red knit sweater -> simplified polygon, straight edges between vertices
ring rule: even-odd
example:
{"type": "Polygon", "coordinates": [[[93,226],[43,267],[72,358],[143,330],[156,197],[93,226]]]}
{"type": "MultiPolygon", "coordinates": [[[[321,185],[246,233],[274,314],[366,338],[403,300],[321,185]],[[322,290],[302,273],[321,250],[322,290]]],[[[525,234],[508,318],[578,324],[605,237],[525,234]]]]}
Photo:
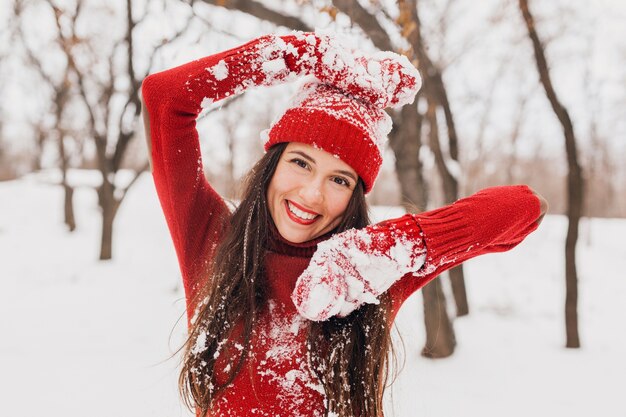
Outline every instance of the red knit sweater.
{"type": "MultiPolygon", "coordinates": [[[[203,172],[198,135],[195,125],[204,98],[215,101],[241,91],[249,85],[265,83],[259,54],[255,52],[258,41],[252,41],[246,45],[150,76],[143,81],[142,92],[149,117],[152,148],[152,165],[155,184],[179,260],[187,301],[191,300],[205,278],[203,271],[214,250],[230,214],[223,200],[207,182],[203,172]],[[229,76],[217,79],[211,71],[223,59],[229,64],[229,76]]],[[[329,236],[301,244],[291,244],[274,232],[266,259],[268,301],[259,315],[257,328],[251,342],[251,353],[232,385],[215,403],[210,416],[324,416],[324,396],[322,387],[309,368],[306,353],[307,320],[298,314],[291,299],[296,280],[308,265],[317,244],[329,236]]],[[[443,271],[480,254],[507,250],[515,246],[537,227],[536,221],[540,214],[539,201],[526,186],[491,188],[449,206],[415,216],[415,221],[398,220],[393,222],[427,252],[425,263],[416,274],[407,274],[389,288],[393,302],[392,319],[409,296],[443,271]]],[[[296,37],[284,37],[298,48],[299,42],[296,37]]],[[[285,57],[288,69],[300,73],[285,57]]]]}

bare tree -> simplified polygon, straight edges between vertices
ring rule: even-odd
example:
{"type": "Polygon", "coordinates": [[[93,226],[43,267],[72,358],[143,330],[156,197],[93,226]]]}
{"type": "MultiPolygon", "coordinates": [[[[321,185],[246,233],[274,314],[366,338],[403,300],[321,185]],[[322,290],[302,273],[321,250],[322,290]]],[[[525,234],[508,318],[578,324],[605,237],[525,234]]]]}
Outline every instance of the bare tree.
{"type": "Polygon", "coordinates": [[[525,95],[519,98],[518,106],[510,135],[510,154],[508,159],[508,163],[506,167],[506,173],[507,183],[511,184],[515,182],[515,170],[517,159],[517,153],[516,149],[521,130],[525,120],[528,97],[529,96],[525,95]]]}
{"type": "Polygon", "coordinates": [[[18,169],[13,156],[7,145],[6,128],[10,123],[10,118],[5,106],[9,104],[7,100],[3,100],[7,96],[6,92],[9,86],[13,81],[13,76],[9,62],[15,55],[15,48],[11,48],[17,35],[17,26],[14,10],[9,13],[7,13],[0,22],[0,95],[3,99],[0,104],[0,181],[16,179],[18,169]]]}
{"type": "MultiPolygon", "coordinates": [[[[51,108],[50,113],[53,117],[52,125],[40,124],[36,125],[37,143],[39,150],[36,154],[41,155],[45,139],[52,136],[56,141],[61,173],[61,182],[64,192],[64,220],[70,232],[76,229],[73,200],[74,187],[68,181],[68,171],[70,167],[70,156],[67,151],[68,130],[64,125],[65,112],[71,96],[70,68],[66,61],[62,70],[57,74],[52,74],[45,70],[43,62],[32,49],[29,44],[22,26],[26,23],[21,17],[24,5],[24,1],[14,1],[14,14],[21,22],[17,25],[18,33],[25,48],[28,63],[39,75],[51,92],[51,108]]],[[[61,35],[60,31],[54,37],[56,43],[68,42],[61,35]]],[[[60,45],[61,49],[67,48],[65,45],[60,45]]],[[[40,168],[40,162],[36,163],[40,168]]],[[[39,156],[35,159],[39,161],[39,156]]]]}
{"type": "MultiPolygon", "coordinates": [[[[436,158],[438,171],[442,181],[445,203],[450,204],[459,198],[459,186],[458,179],[450,170],[452,163],[457,167],[459,162],[458,139],[455,120],[442,75],[441,69],[437,67],[427,53],[423,35],[417,0],[400,0],[401,19],[409,23],[404,24],[407,39],[416,58],[419,63],[419,67],[425,79],[424,86],[424,94],[429,98],[429,103],[442,111],[445,121],[448,144],[448,157],[444,156],[442,149],[438,142],[433,149],[434,142],[430,141],[431,147],[436,158]]],[[[448,271],[456,307],[457,316],[463,316],[469,314],[469,305],[467,299],[463,266],[460,265],[448,271]]]]}
{"type": "MultiPolygon", "coordinates": [[[[458,199],[458,182],[448,166],[454,163],[457,167],[457,161],[447,159],[441,146],[439,134],[439,125],[437,115],[437,104],[431,100],[428,99],[427,118],[429,125],[429,145],[434,155],[435,163],[437,170],[442,181],[442,185],[445,204],[450,204],[458,199]]],[[[463,316],[469,314],[469,306],[467,300],[462,264],[449,271],[449,275],[458,316],[463,316]]]]}
{"type": "Polygon", "coordinates": [[[567,110],[559,100],[551,80],[549,68],[542,43],[537,32],[534,18],[529,9],[528,0],[519,0],[518,4],[522,15],[533,47],[536,65],[541,83],[552,108],[563,129],[568,166],[567,187],[567,207],[568,227],[565,248],[566,294],[565,311],[566,333],[566,347],[573,348],[581,347],[578,331],[577,302],[578,294],[578,283],[575,252],[583,203],[583,176],[582,169],[578,161],[577,148],[577,142],[572,121],[567,110]]]}
{"type": "Polygon", "coordinates": [[[122,202],[130,189],[142,172],[148,169],[149,165],[147,161],[140,169],[136,170],[131,180],[123,185],[116,178],[122,166],[129,143],[137,133],[138,119],[141,109],[139,94],[141,83],[153,63],[156,52],[163,46],[177,38],[186,30],[187,24],[171,38],[152,50],[148,65],[144,72],[138,73],[135,60],[135,29],[148,16],[148,11],[138,18],[134,17],[132,0],[127,0],[124,19],[125,27],[123,35],[117,39],[109,55],[104,57],[96,51],[92,43],[94,39],[80,38],[76,30],[76,22],[82,18],[84,10],[84,2],[78,1],[72,9],[63,8],[47,0],[54,13],[56,26],[60,35],[61,45],[71,71],[75,76],[76,88],[79,96],[87,112],[87,132],[95,144],[98,168],[101,172],[102,182],[98,189],[98,199],[102,214],[102,227],[100,253],[100,260],[111,259],[113,251],[113,226],[115,217],[122,202]],[[92,67],[97,62],[105,69],[104,74],[95,72],[92,67]],[[85,63],[85,52],[91,53],[91,62],[85,63]]]}
{"type": "MultiPolygon", "coordinates": [[[[484,146],[486,130],[490,124],[494,106],[496,105],[495,96],[496,88],[501,80],[508,61],[508,57],[501,60],[497,71],[490,84],[485,96],[483,110],[478,120],[478,127],[476,135],[473,141],[474,145],[474,155],[471,160],[467,159],[467,165],[464,171],[465,176],[464,187],[465,193],[468,194],[475,192],[479,187],[478,182],[484,164],[485,152],[484,146]]],[[[517,119],[520,121],[523,119],[517,119]]]]}

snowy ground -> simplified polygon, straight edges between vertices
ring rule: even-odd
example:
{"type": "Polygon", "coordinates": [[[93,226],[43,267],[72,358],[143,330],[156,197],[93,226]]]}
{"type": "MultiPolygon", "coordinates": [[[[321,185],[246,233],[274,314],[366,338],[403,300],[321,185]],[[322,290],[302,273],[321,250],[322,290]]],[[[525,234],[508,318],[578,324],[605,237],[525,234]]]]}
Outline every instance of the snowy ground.
{"type": "MultiPolygon", "coordinates": [[[[70,417],[94,416],[173,417],[189,415],[176,397],[177,359],[169,359],[182,340],[184,328],[180,321],[184,308],[175,257],[149,176],[139,180],[122,206],[116,224],[113,262],[98,262],[98,210],[94,191],[81,187],[76,193],[78,230],[70,235],[62,225],[62,190],[35,177],[0,184],[0,416],[27,417],[44,415],[70,417]]],[[[404,340],[406,363],[393,389],[387,416],[453,417],[458,416],[625,416],[626,334],[624,322],[626,315],[626,244],[626,220],[594,220],[583,222],[579,254],[580,292],[580,327],[583,349],[564,349],[563,301],[564,297],[562,243],[565,232],[565,218],[548,215],[540,230],[510,253],[487,256],[467,263],[467,282],[472,315],[454,321],[459,347],[450,359],[431,361],[418,356],[424,340],[420,294],[406,304],[397,320],[404,340]]],[[[378,209],[377,216],[393,215],[393,210],[378,209]]]]}

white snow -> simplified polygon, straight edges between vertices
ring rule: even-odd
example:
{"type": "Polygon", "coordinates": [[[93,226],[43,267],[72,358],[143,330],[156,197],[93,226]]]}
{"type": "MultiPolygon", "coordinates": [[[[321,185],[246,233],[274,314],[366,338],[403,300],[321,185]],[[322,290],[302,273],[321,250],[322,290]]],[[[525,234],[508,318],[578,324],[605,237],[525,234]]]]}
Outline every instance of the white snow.
{"type": "MultiPolygon", "coordinates": [[[[13,417],[52,416],[75,417],[106,417],[117,415],[139,417],[189,416],[176,395],[177,359],[168,359],[183,341],[185,321],[183,296],[174,252],[150,177],[145,175],[132,187],[115,223],[114,260],[98,262],[99,218],[96,193],[83,186],[75,192],[78,230],[69,234],[62,225],[62,189],[36,178],[0,183],[0,392],[0,415],[13,417]]],[[[623,377],[626,373],[626,333],[624,329],[626,282],[622,271],[626,270],[626,220],[596,219],[583,221],[579,249],[581,350],[565,350],[563,315],[564,286],[562,254],[566,223],[562,216],[548,216],[539,230],[512,252],[485,256],[465,264],[471,315],[454,321],[458,344],[455,354],[449,359],[431,361],[418,356],[424,341],[420,293],[405,304],[398,319],[406,351],[406,364],[387,400],[387,417],[448,417],[453,416],[520,417],[549,415],[575,417],[623,415],[623,377]]],[[[400,210],[376,209],[378,219],[400,215],[400,210]]]]}
{"type": "Polygon", "coordinates": [[[266,61],[262,63],[262,69],[268,76],[276,74],[281,72],[287,70],[287,67],[283,59],[277,59],[273,60],[266,61]]]}
{"type": "Polygon", "coordinates": [[[201,107],[202,109],[206,109],[210,107],[214,102],[214,100],[209,97],[204,97],[201,103],[201,107]]]}
{"type": "MultiPolygon", "coordinates": [[[[265,357],[260,361],[257,371],[265,383],[271,384],[279,388],[276,393],[276,399],[280,404],[280,408],[286,416],[300,416],[296,413],[299,406],[310,394],[306,388],[314,390],[324,395],[323,387],[319,383],[307,361],[303,359],[306,355],[302,350],[305,346],[297,341],[306,338],[306,331],[305,320],[296,313],[285,313],[284,307],[270,300],[268,304],[270,313],[277,312],[280,318],[276,320],[268,320],[266,316],[258,322],[258,331],[259,343],[267,347],[265,357]],[[276,371],[281,368],[283,372],[276,371]]],[[[320,417],[317,412],[310,417],[320,417]]]]}
{"type": "Polygon", "coordinates": [[[220,60],[216,65],[210,68],[207,68],[207,72],[208,71],[214,76],[217,81],[221,81],[227,78],[229,73],[228,68],[228,66],[224,60],[220,60]]]}
{"type": "Polygon", "coordinates": [[[204,352],[206,349],[207,334],[205,333],[200,333],[197,338],[194,346],[191,350],[191,353],[195,355],[204,352]]]}
{"type": "MultiPolygon", "coordinates": [[[[349,230],[320,243],[307,268],[298,279],[292,298],[300,314],[311,320],[318,321],[325,320],[334,315],[346,316],[365,303],[378,304],[378,296],[406,274],[410,272],[417,272],[424,264],[426,257],[421,238],[412,238],[403,234],[397,235],[394,245],[387,248],[387,234],[394,228],[374,226],[358,230],[349,230]]],[[[399,228],[395,233],[402,233],[399,228]]]]}

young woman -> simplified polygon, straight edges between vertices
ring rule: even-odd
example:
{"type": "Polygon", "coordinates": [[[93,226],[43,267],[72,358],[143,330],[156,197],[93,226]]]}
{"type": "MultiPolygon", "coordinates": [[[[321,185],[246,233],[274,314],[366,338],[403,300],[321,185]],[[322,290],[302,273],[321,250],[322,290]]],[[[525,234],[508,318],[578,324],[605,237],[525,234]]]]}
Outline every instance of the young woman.
{"type": "Polygon", "coordinates": [[[383,145],[392,123],[383,109],[411,102],[420,86],[419,74],[406,58],[387,52],[364,57],[343,48],[330,36],[297,32],[287,36],[265,36],[241,46],[146,78],[143,84],[144,118],[149,140],[155,184],[177,252],[186,293],[189,332],[180,379],[182,396],[199,416],[382,416],[382,402],[391,347],[390,328],[400,307],[409,296],[445,270],[477,255],[511,249],[533,231],[545,211],[545,203],[526,186],[495,187],[431,212],[411,214],[370,226],[364,196],[373,187],[381,162],[383,145]],[[241,203],[233,214],[204,178],[195,121],[204,106],[257,85],[269,85],[306,75],[312,77],[289,108],[263,136],[266,153],[249,173],[241,203]]]}

